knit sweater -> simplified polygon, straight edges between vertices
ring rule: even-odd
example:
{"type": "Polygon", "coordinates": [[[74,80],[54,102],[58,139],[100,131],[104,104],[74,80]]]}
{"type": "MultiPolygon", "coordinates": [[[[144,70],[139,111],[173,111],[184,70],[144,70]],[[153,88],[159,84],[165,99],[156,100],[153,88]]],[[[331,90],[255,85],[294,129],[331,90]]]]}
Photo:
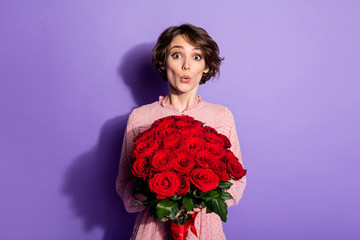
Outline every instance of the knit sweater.
{"type": "MultiPolygon", "coordinates": [[[[144,105],[133,110],[129,116],[123,142],[118,175],[116,182],[116,190],[123,200],[126,210],[131,213],[138,213],[135,225],[131,239],[142,240],[158,240],[165,239],[169,233],[169,223],[165,222],[155,221],[149,214],[149,210],[142,205],[134,205],[135,200],[132,194],[132,189],[135,182],[135,177],[131,171],[132,162],[130,156],[134,146],[133,140],[136,135],[148,129],[155,120],[172,115],[187,115],[205,123],[205,125],[212,127],[229,138],[232,145],[230,149],[239,159],[242,164],[239,143],[233,116],[229,109],[220,105],[208,103],[204,101],[200,98],[199,102],[192,105],[182,112],[177,108],[163,101],[164,97],[160,96],[158,101],[151,104],[144,105]]],[[[195,225],[198,235],[198,239],[190,230],[187,239],[192,240],[217,240],[226,239],[223,230],[221,220],[217,214],[213,213],[207,214],[204,208],[195,219],[195,225]]],[[[246,184],[246,177],[238,181],[232,181],[233,184],[228,191],[234,198],[226,201],[227,206],[236,205],[241,198],[246,184]]]]}

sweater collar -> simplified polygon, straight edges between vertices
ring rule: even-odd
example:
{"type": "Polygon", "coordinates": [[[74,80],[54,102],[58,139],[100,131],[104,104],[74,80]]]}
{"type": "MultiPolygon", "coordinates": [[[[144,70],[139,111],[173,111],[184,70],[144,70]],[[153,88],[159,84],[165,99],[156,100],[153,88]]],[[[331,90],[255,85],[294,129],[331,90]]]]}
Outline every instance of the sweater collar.
{"type": "Polygon", "coordinates": [[[179,111],[179,108],[172,105],[168,103],[164,102],[164,96],[159,96],[159,104],[163,107],[167,109],[175,111],[179,113],[183,113],[199,108],[204,102],[201,98],[201,96],[198,96],[199,100],[199,102],[191,105],[182,112],[179,111]]]}

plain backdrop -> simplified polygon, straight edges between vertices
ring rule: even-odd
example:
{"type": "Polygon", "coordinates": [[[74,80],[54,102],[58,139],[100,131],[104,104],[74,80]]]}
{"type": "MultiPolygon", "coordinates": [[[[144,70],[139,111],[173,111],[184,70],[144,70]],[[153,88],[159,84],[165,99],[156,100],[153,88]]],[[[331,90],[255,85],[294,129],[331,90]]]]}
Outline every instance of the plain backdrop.
{"type": "Polygon", "coordinates": [[[156,76],[150,65],[150,53],[160,33],[169,26],[190,23],[204,28],[218,42],[223,60],[220,77],[201,86],[199,94],[205,101],[225,105],[232,111],[235,118],[244,164],[248,172],[248,184],[239,205],[229,208],[228,222],[223,225],[228,240],[360,239],[360,191],[360,153],[359,149],[360,133],[359,93],[360,85],[360,0],[287,0],[221,1],[199,0],[195,1],[143,0],[126,1],[74,0],[49,1],[45,0],[0,0],[0,239],[14,240],[104,240],[129,239],[136,215],[126,213],[121,200],[115,192],[115,181],[124,130],[128,116],[133,108],[156,101],[159,96],[167,93],[167,85],[156,76]]]}

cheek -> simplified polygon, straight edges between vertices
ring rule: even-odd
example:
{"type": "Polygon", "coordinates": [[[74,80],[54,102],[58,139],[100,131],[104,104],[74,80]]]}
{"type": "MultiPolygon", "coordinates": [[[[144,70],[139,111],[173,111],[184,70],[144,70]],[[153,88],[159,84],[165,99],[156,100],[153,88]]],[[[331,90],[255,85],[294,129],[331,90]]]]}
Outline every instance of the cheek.
{"type": "Polygon", "coordinates": [[[166,74],[169,81],[172,81],[174,78],[175,74],[176,74],[172,68],[167,68],[166,70],[166,74]]]}
{"type": "Polygon", "coordinates": [[[168,79],[172,77],[172,76],[176,76],[179,71],[178,68],[179,70],[179,68],[176,63],[167,63],[166,68],[166,73],[168,77],[168,79]]]}
{"type": "Polygon", "coordinates": [[[195,65],[194,64],[194,69],[197,73],[201,73],[202,74],[206,69],[205,63],[204,62],[200,62],[202,63],[199,63],[195,65]]]}
{"type": "Polygon", "coordinates": [[[177,64],[176,60],[175,62],[174,59],[169,58],[166,62],[166,67],[169,68],[175,68],[177,64]]]}
{"type": "Polygon", "coordinates": [[[174,65],[172,63],[168,63],[167,61],[166,65],[166,69],[165,69],[167,73],[175,71],[174,70],[174,65]]]}

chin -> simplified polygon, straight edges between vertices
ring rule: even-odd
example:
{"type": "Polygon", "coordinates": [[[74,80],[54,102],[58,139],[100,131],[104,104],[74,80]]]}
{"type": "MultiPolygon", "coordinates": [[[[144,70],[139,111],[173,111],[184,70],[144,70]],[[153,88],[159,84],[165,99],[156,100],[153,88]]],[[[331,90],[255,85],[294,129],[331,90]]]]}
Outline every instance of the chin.
{"type": "Polygon", "coordinates": [[[186,93],[190,92],[195,88],[189,87],[180,87],[175,89],[177,90],[177,91],[181,93],[186,93]]]}

